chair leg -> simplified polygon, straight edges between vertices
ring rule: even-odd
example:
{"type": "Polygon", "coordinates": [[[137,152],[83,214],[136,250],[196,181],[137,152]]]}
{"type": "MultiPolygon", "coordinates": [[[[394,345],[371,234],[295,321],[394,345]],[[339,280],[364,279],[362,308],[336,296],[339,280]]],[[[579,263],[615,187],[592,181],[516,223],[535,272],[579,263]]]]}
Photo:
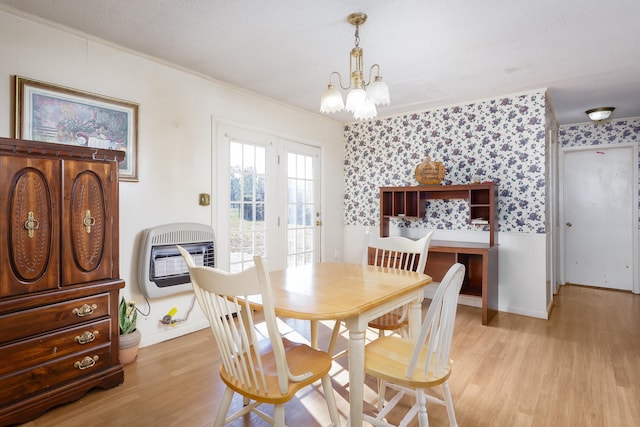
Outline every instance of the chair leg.
{"type": "Polygon", "coordinates": [[[342,322],[338,320],[339,321],[336,321],[331,335],[329,345],[327,351],[327,353],[333,357],[335,351],[335,347],[337,343],[337,339],[340,331],[341,324],[342,322]]]}
{"type": "Polygon", "coordinates": [[[226,419],[227,414],[229,410],[232,399],[234,395],[234,391],[227,387],[225,390],[223,397],[221,401],[219,409],[214,422],[214,427],[220,427],[224,426],[226,419]]]}
{"type": "Polygon", "coordinates": [[[284,413],[285,413],[284,409],[284,404],[275,404],[274,407],[273,426],[276,427],[283,427],[285,426],[284,422],[285,420],[284,413]]]}
{"type": "Polygon", "coordinates": [[[416,395],[418,410],[418,419],[420,427],[428,427],[429,424],[428,419],[426,404],[426,400],[425,391],[422,389],[416,389],[416,395]]]}
{"type": "Polygon", "coordinates": [[[458,426],[454,410],[453,403],[451,395],[449,386],[446,380],[442,385],[445,404],[447,411],[451,427],[456,427],[458,426]]]}
{"type": "Polygon", "coordinates": [[[335,398],[335,393],[334,389],[332,385],[330,376],[328,374],[323,376],[321,380],[326,401],[330,416],[332,422],[334,427],[340,427],[341,425],[336,403],[335,398]]]}
{"type": "Polygon", "coordinates": [[[386,393],[387,383],[387,381],[379,378],[377,379],[378,385],[378,401],[377,406],[378,412],[380,412],[384,406],[386,393]]]}
{"type": "Polygon", "coordinates": [[[409,328],[405,326],[405,327],[400,328],[400,333],[401,337],[405,339],[409,339],[408,329],[409,328]]]}

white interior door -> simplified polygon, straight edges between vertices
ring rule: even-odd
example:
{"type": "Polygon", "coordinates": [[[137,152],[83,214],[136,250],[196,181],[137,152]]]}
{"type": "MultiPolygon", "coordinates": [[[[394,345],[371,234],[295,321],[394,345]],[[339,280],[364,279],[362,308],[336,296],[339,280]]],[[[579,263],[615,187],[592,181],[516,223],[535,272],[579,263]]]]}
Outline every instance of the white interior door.
{"type": "Polygon", "coordinates": [[[637,246],[634,242],[637,230],[637,187],[634,182],[637,159],[633,145],[623,145],[606,147],[601,146],[582,149],[564,149],[561,156],[563,177],[561,187],[562,194],[561,221],[562,238],[564,243],[564,274],[565,282],[584,285],[627,290],[634,288],[637,246]]]}

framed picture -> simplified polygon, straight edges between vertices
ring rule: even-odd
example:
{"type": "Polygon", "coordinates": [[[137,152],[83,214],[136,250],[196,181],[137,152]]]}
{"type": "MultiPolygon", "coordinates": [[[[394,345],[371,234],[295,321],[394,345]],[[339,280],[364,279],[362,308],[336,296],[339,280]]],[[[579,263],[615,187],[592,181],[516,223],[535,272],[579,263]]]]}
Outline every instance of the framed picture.
{"type": "Polygon", "coordinates": [[[121,150],[125,152],[125,160],[120,163],[119,177],[123,181],[138,181],[137,166],[137,134],[138,104],[24,78],[15,76],[15,138],[60,144],[77,145],[106,149],[121,150]]]}

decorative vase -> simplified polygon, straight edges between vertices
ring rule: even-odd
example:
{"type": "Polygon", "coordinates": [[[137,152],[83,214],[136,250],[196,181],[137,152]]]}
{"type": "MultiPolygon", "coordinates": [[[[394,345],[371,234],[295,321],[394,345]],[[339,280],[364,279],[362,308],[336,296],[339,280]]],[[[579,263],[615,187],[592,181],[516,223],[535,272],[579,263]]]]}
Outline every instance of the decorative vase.
{"type": "Polygon", "coordinates": [[[136,359],[138,351],[141,338],[140,332],[137,329],[132,332],[128,334],[120,335],[119,338],[119,360],[122,365],[126,365],[132,363],[136,359]]]}
{"type": "Polygon", "coordinates": [[[423,185],[431,185],[440,184],[443,179],[445,175],[445,169],[444,165],[440,162],[436,162],[432,161],[428,155],[424,161],[416,166],[415,173],[415,177],[418,182],[423,185]]]}

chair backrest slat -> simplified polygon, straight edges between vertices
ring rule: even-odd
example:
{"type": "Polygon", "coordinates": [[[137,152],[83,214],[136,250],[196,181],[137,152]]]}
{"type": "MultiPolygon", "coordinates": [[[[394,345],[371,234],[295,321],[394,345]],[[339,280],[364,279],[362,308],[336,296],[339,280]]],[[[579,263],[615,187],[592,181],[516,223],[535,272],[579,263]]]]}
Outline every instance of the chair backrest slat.
{"type": "Polygon", "coordinates": [[[465,275],[465,265],[457,263],[450,268],[438,287],[427,312],[407,370],[407,376],[413,376],[419,357],[424,346],[427,350],[427,357],[424,364],[425,373],[432,373],[437,376],[443,375],[449,367],[449,357],[457,307],[458,298],[465,275]]]}

